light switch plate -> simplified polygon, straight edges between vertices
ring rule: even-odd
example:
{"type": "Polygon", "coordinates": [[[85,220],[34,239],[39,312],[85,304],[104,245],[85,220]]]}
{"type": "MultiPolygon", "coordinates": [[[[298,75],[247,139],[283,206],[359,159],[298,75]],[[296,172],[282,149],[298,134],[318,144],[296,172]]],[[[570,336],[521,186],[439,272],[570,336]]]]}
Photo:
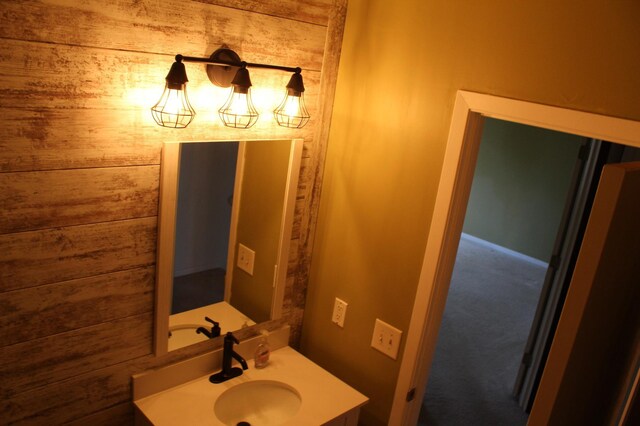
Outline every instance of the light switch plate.
{"type": "Polygon", "coordinates": [[[344,321],[348,305],[349,304],[336,297],[335,299],[332,317],[332,322],[337,325],[343,328],[344,326],[344,321]]]}
{"type": "Polygon", "coordinates": [[[371,344],[371,346],[386,355],[395,360],[397,357],[401,339],[402,331],[376,318],[371,344]]]}
{"type": "Polygon", "coordinates": [[[238,253],[237,266],[241,269],[248,273],[248,274],[253,275],[254,264],[255,258],[255,252],[242,244],[239,244],[238,253]]]}

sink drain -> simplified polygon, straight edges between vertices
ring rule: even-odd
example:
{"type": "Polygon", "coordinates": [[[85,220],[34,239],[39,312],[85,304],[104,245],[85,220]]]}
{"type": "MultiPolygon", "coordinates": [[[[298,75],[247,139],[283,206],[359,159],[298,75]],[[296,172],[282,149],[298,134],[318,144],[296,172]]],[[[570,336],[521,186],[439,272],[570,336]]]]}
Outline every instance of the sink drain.
{"type": "Polygon", "coordinates": [[[238,425],[235,426],[250,426],[252,425],[248,422],[242,421],[236,424],[238,425]]]}

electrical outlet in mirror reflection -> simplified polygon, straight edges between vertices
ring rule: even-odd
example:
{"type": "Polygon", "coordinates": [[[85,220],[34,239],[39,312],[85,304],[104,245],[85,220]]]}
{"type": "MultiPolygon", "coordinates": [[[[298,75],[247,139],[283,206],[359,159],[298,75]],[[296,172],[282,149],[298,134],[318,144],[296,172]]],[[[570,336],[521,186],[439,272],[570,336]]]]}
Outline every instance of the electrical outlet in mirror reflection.
{"type": "Polygon", "coordinates": [[[254,263],[255,259],[255,252],[242,244],[239,244],[238,251],[238,255],[237,266],[249,274],[253,276],[254,263]]]}

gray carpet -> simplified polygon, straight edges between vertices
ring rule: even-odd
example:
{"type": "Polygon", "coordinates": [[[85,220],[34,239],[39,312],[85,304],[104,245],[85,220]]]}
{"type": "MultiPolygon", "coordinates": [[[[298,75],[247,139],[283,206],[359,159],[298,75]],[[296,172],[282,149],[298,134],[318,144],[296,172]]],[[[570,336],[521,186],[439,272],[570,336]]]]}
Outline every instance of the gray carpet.
{"type": "Polygon", "coordinates": [[[546,270],[543,266],[495,250],[473,241],[463,238],[460,244],[431,372],[418,424],[431,426],[484,425],[526,425],[527,417],[511,394],[537,303],[546,270]]]}

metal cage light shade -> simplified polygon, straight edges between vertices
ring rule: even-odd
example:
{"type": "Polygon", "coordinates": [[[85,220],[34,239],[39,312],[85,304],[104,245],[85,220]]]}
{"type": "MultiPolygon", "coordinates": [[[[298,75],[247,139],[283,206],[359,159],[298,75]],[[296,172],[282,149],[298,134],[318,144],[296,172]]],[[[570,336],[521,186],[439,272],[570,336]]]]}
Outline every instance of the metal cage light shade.
{"type": "Polygon", "coordinates": [[[187,96],[186,85],[188,81],[184,64],[182,62],[182,55],[177,55],[175,61],[167,75],[165,88],[160,99],[151,109],[153,118],[157,124],[164,127],[177,128],[184,128],[189,125],[195,115],[195,111],[190,104],[187,96]]]}
{"type": "Polygon", "coordinates": [[[225,103],[219,110],[219,115],[225,126],[236,128],[250,128],[256,123],[259,115],[253,104],[251,97],[251,83],[249,73],[244,64],[237,72],[232,82],[233,87],[231,91],[230,95],[225,103]]]}
{"type": "Polygon", "coordinates": [[[281,103],[274,111],[274,115],[278,124],[281,126],[291,128],[302,128],[309,121],[310,117],[304,102],[304,86],[300,69],[298,68],[291,78],[286,87],[287,91],[285,97],[281,103]]]}

